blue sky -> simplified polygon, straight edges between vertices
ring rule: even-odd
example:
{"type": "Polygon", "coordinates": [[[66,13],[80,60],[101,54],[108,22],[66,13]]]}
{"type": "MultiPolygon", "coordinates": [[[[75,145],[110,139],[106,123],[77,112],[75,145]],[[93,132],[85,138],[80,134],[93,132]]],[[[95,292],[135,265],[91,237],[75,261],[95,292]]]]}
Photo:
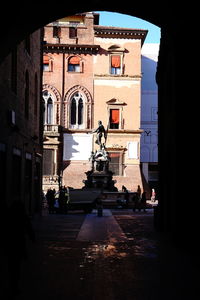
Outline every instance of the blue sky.
{"type": "Polygon", "coordinates": [[[149,31],[145,40],[145,43],[159,43],[160,41],[160,27],[156,26],[153,24],[142,19],[138,18],[128,15],[117,13],[101,11],[96,12],[100,14],[99,25],[110,26],[122,27],[127,28],[146,29],[149,30],[149,31]]]}

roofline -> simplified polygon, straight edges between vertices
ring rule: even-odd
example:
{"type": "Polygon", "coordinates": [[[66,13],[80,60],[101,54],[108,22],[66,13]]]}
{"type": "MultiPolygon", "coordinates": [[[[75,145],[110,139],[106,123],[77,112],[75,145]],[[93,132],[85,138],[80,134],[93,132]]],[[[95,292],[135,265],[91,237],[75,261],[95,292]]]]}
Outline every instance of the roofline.
{"type": "Polygon", "coordinates": [[[120,38],[137,39],[141,39],[143,46],[143,44],[148,32],[148,30],[142,29],[126,28],[118,27],[104,26],[98,25],[94,25],[94,28],[95,36],[107,38],[113,37],[111,38],[120,38]]]}

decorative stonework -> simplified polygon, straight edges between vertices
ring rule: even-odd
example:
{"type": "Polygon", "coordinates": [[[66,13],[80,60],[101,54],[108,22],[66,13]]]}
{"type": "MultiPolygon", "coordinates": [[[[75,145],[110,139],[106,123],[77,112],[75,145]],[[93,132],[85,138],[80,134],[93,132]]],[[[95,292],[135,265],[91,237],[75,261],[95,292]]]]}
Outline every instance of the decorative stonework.
{"type": "Polygon", "coordinates": [[[54,96],[55,94],[56,100],[56,101],[60,102],[61,98],[61,96],[58,90],[53,86],[49,84],[44,84],[43,87],[43,91],[48,90],[52,92],[53,92],[54,96]]]}
{"type": "Polygon", "coordinates": [[[77,86],[74,86],[70,89],[69,89],[64,98],[64,102],[67,102],[68,103],[74,93],[80,91],[78,92],[83,92],[86,97],[87,101],[87,103],[92,103],[93,101],[92,97],[90,93],[85,87],[79,85],[75,85],[77,86]]]}

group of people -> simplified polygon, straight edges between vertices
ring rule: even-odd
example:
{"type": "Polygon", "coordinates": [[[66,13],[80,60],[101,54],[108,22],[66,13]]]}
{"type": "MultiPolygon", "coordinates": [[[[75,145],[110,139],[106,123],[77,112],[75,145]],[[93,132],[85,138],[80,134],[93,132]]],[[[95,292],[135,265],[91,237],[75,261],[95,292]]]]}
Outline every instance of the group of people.
{"type": "MultiPolygon", "coordinates": [[[[122,187],[122,192],[124,192],[125,193],[123,203],[124,201],[124,205],[122,206],[128,207],[129,205],[130,200],[132,200],[133,207],[133,211],[137,211],[136,210],[140,211],[143,209],[144,213],[146,210],[146,200],[147,202],[146,196],[146,192],[144,191],[142,192],[140,185],[138,185],[137,190],[132,197],[132,199],[130,199],[130,195],[127,189],[123,184],[122,187]]],[[[117,199],[117,202],[120,206],[122,201],[121,202],[120,194],[117,199]]]]}
{"type": "Polygon", "coordinates": [[[138,185],[137,191],[133,196],[133,211],[136,211],[137,208],[139,212],[140,211],[143,209],[144,212],[146,212],[146,191],[143,191],[142,193],[140,185],[138,185]]]}
{"type": "Polygon", "coordinates": [[[64,187],[60,187],[58,194],[58,197],[56,197],[56,193],[55,189],[48,189],[46,194],[46,198],[48,206],[49,212],[50,214],[55,213],[67,213],[68,209],[69,197],[69,193],[68,188],[64,187]]]}

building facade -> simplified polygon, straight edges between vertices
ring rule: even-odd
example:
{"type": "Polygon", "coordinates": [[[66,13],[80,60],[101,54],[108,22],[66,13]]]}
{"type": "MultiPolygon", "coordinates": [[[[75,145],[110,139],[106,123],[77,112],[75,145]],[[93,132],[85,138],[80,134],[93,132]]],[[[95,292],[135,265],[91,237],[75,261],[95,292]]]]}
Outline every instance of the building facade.
{"type": "Polygon", "coordinates": [[[0,167],[1,199],[9,206],[15,201],[22,200],[25,205],[28,214],[32,214],[40,211],[41,201],[42,175],[42,140],[43,126],[41,110],[41,98],[42,76],[41,64],[42,54],[42,37],[41,30],[38,30],[17,45],[0,65],[0,97],[1,101],[0,120],[1,124],[0,147],[0,167]]]}
{"type": "Polygon", "coordinates": [[[110,167],[114,174],[118,190],[123,184],[130,190],[135,190],[138,184],[142,186],[140,167],[140,138],[142,131],[140,127],[141,81],[141,48],[148,31],[139,29],[128,29],[102,26],[98,25],[99,14],[87,13],[62,19],[47,25],[44,30],[43,85],[44,121],[44,166],[43,187],[45,191],[50,187],[58,188],[60,184],[77,188],[83,187],[83,181],[86,177],[85,173],[91,168],[89,160],[92,151],[97,149],[93,132],[100,119],[108,132],[106,146],[111,158],[110,167]]]}
{"type": "Polygon", "coordinates": [[[151,189],[158,189],[158,90],[155,78],[156,78],[157,63],[158,59],[159,48],[159,44],[148,44],[148,43],[143,46],[142,51],[142,75],[143,77],[142,82],[141,105],[141,127],[143,131],[141,135],[141,151],[140,155],[142,168],[143,173],[146,181],[149,185],[151,189]]]}

